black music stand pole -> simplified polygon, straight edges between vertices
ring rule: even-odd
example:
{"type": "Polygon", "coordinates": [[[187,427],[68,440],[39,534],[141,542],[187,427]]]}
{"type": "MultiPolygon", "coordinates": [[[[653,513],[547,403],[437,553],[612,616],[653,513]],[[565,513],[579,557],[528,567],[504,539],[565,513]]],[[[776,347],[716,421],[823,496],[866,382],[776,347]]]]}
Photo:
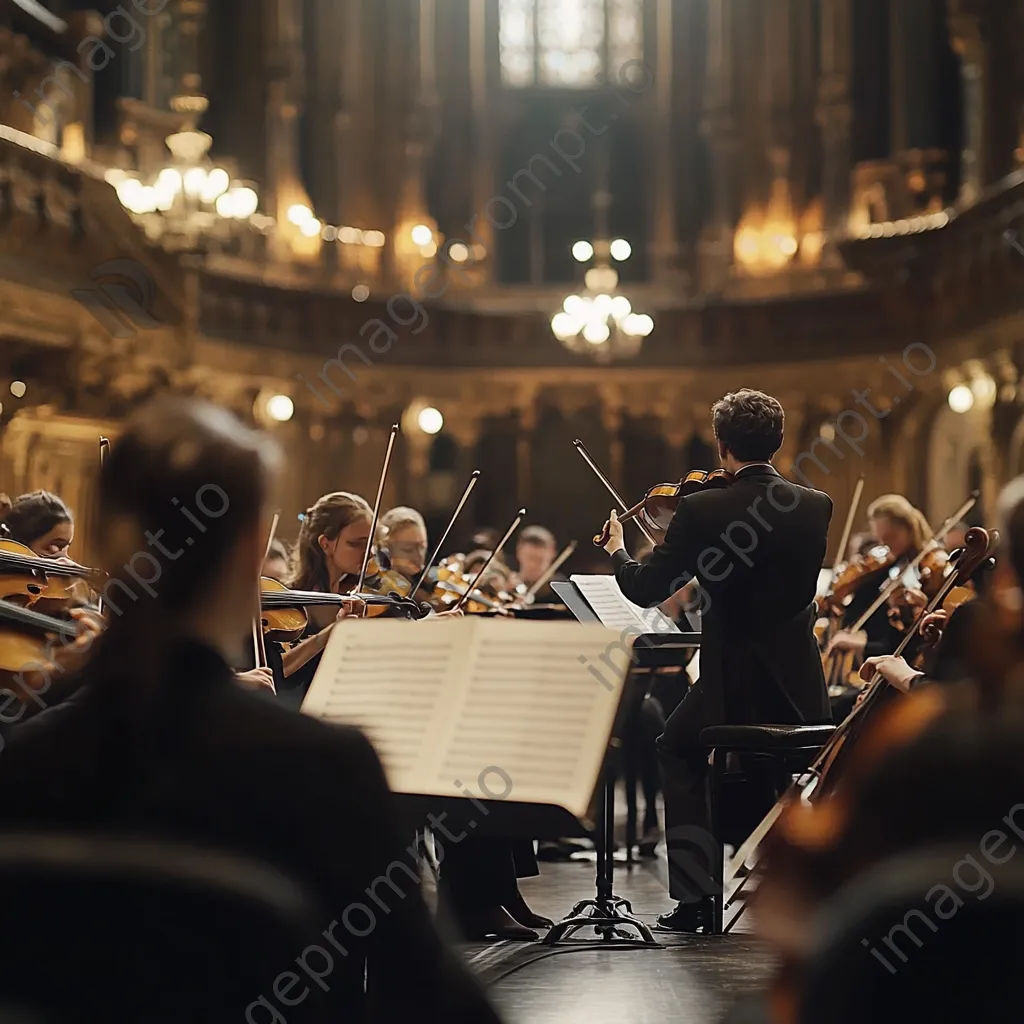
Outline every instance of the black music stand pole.
{"type": "MultiPolygon", "coordinates": [[[[610,749],[603,770],[603,793],[601,814],[595,834],[595,846],[597,854],[596,887],[596,898],[578,902],[567,917],[553,926],[542,940],[543,944],[554,945],[570,939],[582,927],[592,927],[604,941],[627,942],[648,947],[659,947],[648,925],[634,916],[630,902],[614,895],[615,772],[610,749]],[[635,929],[635,936],[627,929],[635,929]]],[[[622,742],[614,738],[609,746],[616,749],[622,742]]]]}

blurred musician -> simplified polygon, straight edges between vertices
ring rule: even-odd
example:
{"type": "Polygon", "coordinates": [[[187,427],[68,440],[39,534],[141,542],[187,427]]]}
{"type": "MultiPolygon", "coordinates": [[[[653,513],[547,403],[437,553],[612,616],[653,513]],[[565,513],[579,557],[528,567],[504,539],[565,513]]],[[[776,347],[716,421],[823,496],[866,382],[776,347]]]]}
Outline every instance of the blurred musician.
{"type": "MultiPolygon", "coordinates": [[[[98,643],[74,698],[25,725],[0,756],[5,795],[0,814],[4,828],[50,828],[173,837],[264,859],[309,889],[344,956],[335,955],[330,987],[334,1020],[397,1021],[407,1019],[494,1021],[496,1017],[469,977],[440,942],[421,894],[416,862],[396,822],[395,804],[374,749],[357,729],[330,726],[253,697],[233,685],[228,659],[239,656],[250,625],[267,530],[266,503],[278,457],[265,438],[220,409],[194,401],[172,400],[151,405],[132,416],[101,470],[97,540],[102,564],[126,589],[138,585],[125,569],[137,552],[150,552],[159,566],[159,584],[122,608],[98,643]],[[370,929],[345,924],[382,876],[402,892],[386,891],[388,905],[370,929]]],[[[327,549],[349,544],[343,529],[330,528],[327,549]]]]}
{"type": "Polygon", "coordinates": [[[275,538],[272,542],[271,546],[263,565],[262,575],[282,582],[288,578],[290,571],[290,556],[287,546],[281,541],[275,538]]]}
{"type": "Polygon", "coordinates": [[[621,525],[612,511],[606,548],[618,564],[616,578],[626,598],[645,607],[656,606],[696,576],[709,598],[703,615],[700,678],[669,717],[659,743],[664,792],[671,895],[679,901],[677,909],[659,918],[660,927],[681,931],[708,930],[713,896],[720,877],[721,853],[709,832],[705,788],[708,758],[698,736],[710,724],[813,723],[831,719],[821,662],[813,632],[817,578],[824,560],[832,502],[824,493],[785,481],[770,463],[783,441],[784,411],[777,399],[746,388],[716,402],[711,412],[722,466],[736,478],[729,486],[701,491],[681,499],[664,539],[643,566],[625,553],[621,525]]]}
{"type": "MultiPolygon", "coordinates": [[[[540,525],[531,525],[522,530],[517,540],[516,549],[517,574],[520,581],[528,589],[546,573],[557,556],[556,542],[553,533],[540,525]]],[[[533,596],[536,604],[558,603],[559,599],[550,586],[550,580],[533,596]]],[[[562,582],[566,579],[563,575],[556,573],[551,579],[562,582]]]]}
{"type": "MultiPolygon", "coordinates": [[[[879,567],[863,576],[842,614],[844,625],[855,622],[870,606],[878,596],[880,590],[892,579],[902,574],[931,537],[932,531],[924,515],[902,495],[888,494],[878,498],[868,507],[868,518],[874,545],[861,558],[876,558],[879,567]]],[[[891,653],[902,639],[903,634],[893,626],[888,613],[888,606],[883,604],[870,618],[861,632],[840,631],[831,639],[830,650],[849,651],[868,657],[891,653]]],[[[917,585],[916,578],[907,582],[909,586],[917,585]]]]}
{"type": "Polygon", "coordinates": [[[428,554],[428,536],[425,522],[421,514],[415,509],[405,506],[397,506],[380,517],[380,525],[383,533],[382,546],[388,554],[392,568],[410,580],[415,580],[422,571],[428,554]]]}

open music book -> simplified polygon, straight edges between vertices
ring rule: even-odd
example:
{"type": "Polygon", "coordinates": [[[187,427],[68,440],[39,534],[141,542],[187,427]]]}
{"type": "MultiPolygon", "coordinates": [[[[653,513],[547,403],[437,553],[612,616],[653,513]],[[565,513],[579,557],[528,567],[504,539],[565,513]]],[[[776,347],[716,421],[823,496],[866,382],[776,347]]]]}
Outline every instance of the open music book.
{"type": "Polygon", "coordinates": [[[476,798],[556,805],[583,819],[595,793],[629,665],[628,649],[632,641],[602,626],[540,621],[507,621],[472,617],[417,625],[398,620],[342,622],[333,631],[301,710],[329,721],[357,725],[370,737],[382,761],[393,791],[456,798],[466,790],[476,798]]]}
{"type": "Polygon", "coordinates": [[[642,633],[680,633],[678,626],[667,617],[656,607],[644,608],[629,601],[622,593],[613,575],[572,575],[570,579],[604,626],[617,630],[638,630],[642,633]]]}

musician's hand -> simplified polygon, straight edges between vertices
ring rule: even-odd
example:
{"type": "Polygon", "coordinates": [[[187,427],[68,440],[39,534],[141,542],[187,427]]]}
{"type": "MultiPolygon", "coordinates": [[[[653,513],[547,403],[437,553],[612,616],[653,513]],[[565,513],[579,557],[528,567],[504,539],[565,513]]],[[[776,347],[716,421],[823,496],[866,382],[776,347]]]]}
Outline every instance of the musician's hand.
{"type": "Polygon", "coordinates": [[[364,614],[366,605],[362,599],[358,598],[345,598],[336,616],[336,620],[340,620],[349,617],[360,617],[364,614]]]}
{"type": "Polygon", "coordinates": [[[614,554],[618,551],[624,549],[623,530],[616,512],[613,508],[610,512],[609,518],[604,527],[608,530],[609,539],[604,546],[604,550],[610,555],[614,554]]]}
{"type": "Polygon", "coordinates": [[[905,602],[914,608],[922,608],[927,605],[928,599],[924,592],[920,589],[907,587],[903,591],[905,602]]]}
{"type": "Polygon", "coordinates": [[[848,652],[862,652],[867,642],[867,635],[863,631],[857,632],[842,630],[834,635],[825,654],[830,655],[833,651],[848,652]]]}
{"type": "Polygon", "coordinates": [[[247,672],[235,672],[235,681],[245,688],[257,691],[262,690],[267,690],[271,693],[276,695],[276,689],[274,683],[273,669],[266,667],[258,667],[247,672]]]}
{"type": "Polygon", "coordinates": [[[102,632],[105,627],[104,619],[94,611],[83,608],[72,608],[68,614],[78,627],[78,636],[70,643],[59,643],[55,645],[50,658],[51,663],[64,672],[80,667],[95,640],[102,632]]]}
{"type": "Polygon", "coordinates": [[[446,610],[434,613],[430,618],[460,618],[464,617],[464,610],[460,608],[451,608],[446,610]]]}
{"type": "Polygon", "coordinates": [[[948,619],[948,613],[943,609],[939,609],[923,617],[918,631],[923,635],[926,635],[929,627],[933,625],[937,627],[940,631],[945,627],[948,619]]]}
{"type": "Polygon", "coordinates": [[[890,685],[904,693],[909,692],[912,681],[921,674],[910,666],[904,658],[891,655],[883,655],[866,659],[860,670],[861,678],[869,682],[876,673],[880,674],[890,685]]]}

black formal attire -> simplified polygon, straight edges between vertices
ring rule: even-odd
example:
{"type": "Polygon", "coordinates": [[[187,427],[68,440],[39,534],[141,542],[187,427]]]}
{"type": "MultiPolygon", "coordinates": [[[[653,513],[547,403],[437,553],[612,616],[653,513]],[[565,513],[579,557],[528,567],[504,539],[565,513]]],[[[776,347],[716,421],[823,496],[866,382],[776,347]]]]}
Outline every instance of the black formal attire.
{"type": "Polygon", "coordinates": [[[714,724],[821,723],[831,719],[820,656],[814,636],[816,583],[825,555],[832,502],[826,494],[785,480],[769,465],[744,466],[730,487],[704,490],[681,499],[664,539],[644,566],[619,552],[616,578],[625,597],[646,608],[660,603],[695,576],[706,592],[700,655],[700,678],[669,717],[658,745],[664,793],[671,896],[683,902],[695,902],[714,894],[722,857],[710,836],[706,793],[707,755],[698,738],[703,727],[714,724]]]}
{"type": "Polygon", "coordinates": [[[0,775],[6,796],[0,808],[3,828],[38,827],[174,838],[241,853],[267,861],[304,886],[329,917],[324,923],[349,953],[336,956],[330,982],[340,1019],[396,1021],[425,1015],[428,1019],[494,1021],[498,1019],[465,971],[440,940],[421,895],[415,857],[396,822],[395,802],[372,744],[356,729],[328,725],[258,698],[235,685],[230,668],[216,652],[195,642],[176,646],[159,684],[144,683],[149,699],[145,715],[138,712],[137,680],[112,681],[85,671],[79,691],[67,701],[23,726],[0,756],[0,775]],[[371,886],[389,871],[401,893],[378,883],[374,889],[382,903],[370,897],[371,886]],[[367,934],[368,918],[359,905],[370,909],[375,922],[367,934]]]}

